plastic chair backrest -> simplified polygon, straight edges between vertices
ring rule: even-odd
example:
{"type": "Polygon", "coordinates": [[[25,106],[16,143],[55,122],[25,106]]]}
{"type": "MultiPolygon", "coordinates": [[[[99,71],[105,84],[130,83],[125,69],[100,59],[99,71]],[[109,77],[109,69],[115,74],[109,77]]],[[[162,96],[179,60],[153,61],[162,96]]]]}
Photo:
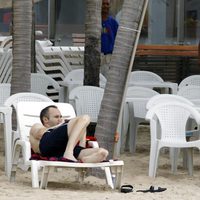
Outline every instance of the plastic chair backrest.
{"type": "Polygon", "coordinates": [[[185,86],[194,85],[200,86],[200,75],[193,75],[189,76],[184,79],[179,83],[178,87],[179,89],[185,86]]]}
{"type": "Polygon", "coordinates": [[[77,116],[80,115],[87,114],[91,117],[91,121],[93,122],[97,122],[98,115],[99,113],[100,107],[104,92],[104,89],[98,87],[90,86],[80,86],[75,88],[70,92],[69,97],[69,102],[74,106],[77,116]]]}
{"type": "Polygon", "coordinates": [[[143,81],[158,82],[164,82],[164,81],[160,76],[155,73],[148,71],[132,71],[130,77],[129,82],[138,82],[143,81]]]}
{"type": "Polygon", "coordinates": [[[19,129],[20,139],[23,140],[28,141],[29,139],[29,135],[30,129],[34,123],[41,123],[40,120],[40,114],[41,110],[47,106],[52,105],[56,105],[60,111],[63,117],[69,119],[76,117],[74,109],[70,104],[66,103],[45,102],[26,102],[20,101],[22,102],[18,102],[17,107],[17,121],[19,129]]]}
{"type": "MultiPolygon", "coordinates": [[[[188,119],[192,117],[199,125],[200,121],[200,116],[198,111],[192,106],[184,103],[176,102],[170,102],[166,103],[161,103],[149,109],[148,113],[147,111],[146,119],[149,120],[152,128],[156,128],[156,126],[152,124],[155,118],[158,119],[154,122],[159,122],[161,127],[161,131],[160,140],[162,140],[169,143],[182,142],[188,142],[186,141],[185,132],[186,126],[188,119]]],[[[155,140],[157,138],[156,131],[151,131],[152,136],[155,140]]]]}
{"type": "Polygon", "coordinates": [[[189,86],[184,86],[179,89],[177,93],[177,95],[184,97],[191,100],[198,99],[196,100],[200,99],[200,84],[199,86],[195,85],[187,85],[189,86]]]}
{"type": "Polygon", "coordinates": [[[149,99],[149,100],[146,105],[147,110],[148,110],[154,106],[160,103],[175,101],[185,103],[189,105],[194,106],[194,104],[189,100],[183,97],[177,95],[169,94],[158,94],[160,95],[156,95],[149,99]]]}

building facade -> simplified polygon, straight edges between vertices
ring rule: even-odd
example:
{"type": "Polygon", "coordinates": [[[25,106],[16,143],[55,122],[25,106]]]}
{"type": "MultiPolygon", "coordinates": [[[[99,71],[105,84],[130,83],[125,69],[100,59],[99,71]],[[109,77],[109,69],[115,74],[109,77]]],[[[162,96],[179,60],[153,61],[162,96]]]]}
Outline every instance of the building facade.
{"type": "MultiPolygon", "coordinates": [[[[143,26],[142,33],[140,39],[140,43],[147,44],[196,44],[199,42],[200,34],[200,0],[149,0],[148,8],[143,26]]],[[[36,30],[42,30],[45,37],[56,41],[63,45],[70,45],[72,33],[84,33],[85,9],[87,3],[83,0],[41,0],[34,3],[35,16],[36,30]]],[[[6,7],[0,5],[0,35],[8,35],[10,32],[10,25],[12,16],[11,13],[11,8],[7,4],[6,7]]],[[[123,0],[111,0],[111,14],[116,16],[121,9],[123,0]]]]}

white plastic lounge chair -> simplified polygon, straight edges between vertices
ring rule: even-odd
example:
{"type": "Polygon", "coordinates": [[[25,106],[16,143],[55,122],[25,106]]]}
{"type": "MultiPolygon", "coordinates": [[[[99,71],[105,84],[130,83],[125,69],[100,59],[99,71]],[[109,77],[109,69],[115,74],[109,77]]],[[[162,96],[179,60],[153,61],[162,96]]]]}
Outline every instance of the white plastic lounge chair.
{"type": "Polygon", "coordinates": [[[51,99],[46,96],[40,94],[27,92],[23,92],[25,93],[20,93],[14,94],[7,98],[5,102],[4,101],[4,105],[3,109],[7,111],[5,117],[5,123],[7,120],[7,123],[5,125],[6,130],[5,133],[5,150],[6,154],[5,157],[7,161],[7,168],[6,166],[7,175],[10,176],[11,166],[11,160],[12,151],[15,141],[19,138],[18,131],[19,130],[12,130],[12,112],[13,110],[16,111],[17,103],[21,101],[25,101],[46,102],[53,102],[51,99]]]}
{"type": "MultiPolygon", "coordinates": [[[[36,123],[40,122],[39,116],[41,109],[49,105],[53,102],[40,102],[42,103],[34,102],[19,102],[17,106],[17,118],[20,136],[20,140],[17,140],[13,151],[13,159],[11,175],[11,180],[15,180],[16,171],[20,153],[22,150],[23,160],[23,164],[26,166],[31,166],[32,182],[32,187],[37,188],[39,187],[39,182],[38,171],[41,167],[43,170],[41,179],[40,188],[47,188],[48,176],[51,167],[57,167],[74,168],[79,169],[79,172],[82,179],[84,178],[84,174],[85,168],[90,168],[99,167],[105,169],[106,179],[108,184],[112,188],[119,188],[121,183],[122,171],[123,165],[124,165],[123,161],[113,161],[98,163],[72,163],[55,161],[33,160],[28,160],[31,156],[31,151],[29,139],[29,132],[32,125],[36,123]],[[116,174],[116,179],[115,184],[113,183],[111,174],[116,174]]],[[[64,103],[53,103],[53,104],[57,105],[59,109],[64,117],[72,118],[76,116],[73,108],[70,104],[64,103]]]]}

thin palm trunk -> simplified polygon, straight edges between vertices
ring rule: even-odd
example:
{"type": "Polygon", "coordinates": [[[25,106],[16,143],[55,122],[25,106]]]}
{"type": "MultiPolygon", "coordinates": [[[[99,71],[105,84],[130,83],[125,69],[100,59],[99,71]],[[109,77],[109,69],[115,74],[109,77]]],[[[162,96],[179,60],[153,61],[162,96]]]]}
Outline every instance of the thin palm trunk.
{"type": "Polygon", "coordinates": [[[11,92],[12,94],[20,92],[25,92],[30,91],[30,84],[31,62],[31,53],[32,21],[32,11],[33,1],[31,0],[13,0],[13,63],[12,76],[11,83],[12,87],[11,88],[11,92]]]}
{"type": "Polygon", "coordinates": [[[101,25],[101,8],[102,0],[87,0],[86,3],[87,3],[85,30],[85,37],[86,35],[84,58],[84,85],[88,85],[99,86],[99,82],[100,62],[100,45],[101,25]]]}
{"type": "Polygon", "coordinates": [[[99,115],[95,134],[101,146],[109,150],[109,154],[111,159],[113,157],[114,149],[114,137],[117,130],[118,121],[120,114],[121,107],[123,103],[123,99],[125,94],[127,78],[130,72],[129,64],[130,64],[133,51],[136,48],[133,46],[137,45],[137,37],[139,27],[140,22],[142,17],[142,13],[145,6],[148,0],[125,0],[122,9],[122,14],[116,38],[115,45],[110,65],[110,70],[104,95],[101,106],[99,115]]]}

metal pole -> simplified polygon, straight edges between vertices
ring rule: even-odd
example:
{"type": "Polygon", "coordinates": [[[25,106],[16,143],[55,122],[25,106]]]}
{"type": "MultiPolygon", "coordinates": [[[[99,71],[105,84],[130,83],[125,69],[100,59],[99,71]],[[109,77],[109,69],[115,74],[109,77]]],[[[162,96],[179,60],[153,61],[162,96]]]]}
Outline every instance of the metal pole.
{"type": "Polygon", "coordinates": [[[183,44],[184,40],[184,1],[182,0],[177,0],[177,43],[179,44],[183,44]]]}
{"type": "Polygon", "coordinates": [[[56,21],[56,6],[54,5],[56,5],[55,1],[57,0],[49,0],[48,3],[48,39],[50,39],[53,43],[55,39],[56,21]]]}

